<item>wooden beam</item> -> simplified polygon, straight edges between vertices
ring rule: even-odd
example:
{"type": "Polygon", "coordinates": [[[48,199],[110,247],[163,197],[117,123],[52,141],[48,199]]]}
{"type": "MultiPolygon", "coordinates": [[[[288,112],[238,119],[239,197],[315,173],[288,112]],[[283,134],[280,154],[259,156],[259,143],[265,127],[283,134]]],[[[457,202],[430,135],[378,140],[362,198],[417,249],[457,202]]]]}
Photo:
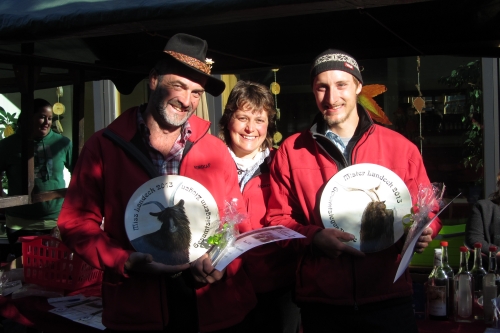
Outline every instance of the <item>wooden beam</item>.
{"type": "Polygon", "coordinates": [[[72,161],[72,170],[75,165],[82,148],[84,144],[84,107],[85,85],[84,76],[85,78],[85,72],[82,70],[75,70],[71,72],[73,80],[73,103],[72,108],[73,112],[72,119],[72,140],[73,144],[72,161]]]}
{"type": "Polygon", "coordinates": [[[67,188],[60,189],[32,194],[31,199],[26,195],[7,197],[0,197],[0,209],[10,207],[24,205],[41,202],[47,201],[59,198],[64,198],[67,191],[67,188]]]}
{"type": "Polygon", "coordinates": [[[0,208],[5,208],[15,206],[25,205],[29,203],[29,196],[25,195],[20,196],[4,197],[0,198],[0,208]]]}
{"type": "Polygon", "coordinates": [[[64,189],[60,189],[32,194],[31,200],[33,204],[34,203],[47,201],[59,198],[64,198],[67,191],[67,188],[62,188],[64,189]]]}
{"type": "MultiPolygon", "coordinates": [[[[34,89],[36,78],[40,71],[39,67],[35,68],[32,63],[28,63],[20,66],[14,65],[14,71],[15,75],[18,80],[19,90],[21,93],[21,112],[18,120],[22,138],[21,162],[22,173],[22,194],[28,196],[28,203],[31,203],[31,196],[34,186],[34,148],[32,134],[34,99],[34,89]]],[[[21,48],[23,54],[34,54],[34,45],[30,43],[28,44],[23,44],[21,48]]]]}

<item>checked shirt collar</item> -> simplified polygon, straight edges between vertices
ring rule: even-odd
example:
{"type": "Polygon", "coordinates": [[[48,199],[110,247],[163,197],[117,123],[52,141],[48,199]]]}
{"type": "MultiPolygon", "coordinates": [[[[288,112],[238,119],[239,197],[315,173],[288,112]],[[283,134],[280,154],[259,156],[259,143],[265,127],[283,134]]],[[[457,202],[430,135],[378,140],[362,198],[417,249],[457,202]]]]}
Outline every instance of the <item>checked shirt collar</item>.
{"type": "Polygon", "coordinates": [[[153,163],[161,175],[178,175],[180,162],[181,162],[185,145],[192,132],[191,127],[188,121],[183,125],[181,131],[172,148],[168,154],[164,156],[157,150],[151,146],[150,137],[150,131],[145,122],[142,116],[142,111],[145,110],[146,105],[144,104],[139,106],[139,110],[137,113],[137,126],[142,138],[148,149],[149,156],[150,156],[153,163]]]}

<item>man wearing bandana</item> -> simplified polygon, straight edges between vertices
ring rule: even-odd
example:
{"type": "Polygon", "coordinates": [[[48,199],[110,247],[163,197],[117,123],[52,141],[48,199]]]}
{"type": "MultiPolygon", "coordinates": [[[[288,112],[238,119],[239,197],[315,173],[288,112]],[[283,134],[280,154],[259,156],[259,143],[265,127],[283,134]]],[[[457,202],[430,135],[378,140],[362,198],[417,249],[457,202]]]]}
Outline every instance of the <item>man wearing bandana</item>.
{"type": "MultiPolygon", "coordinates": [[[[324,185],[340,170],[354,164],[363,163],[378,164],[395,172],[406,184],[415,202],[419,184],[428,185],[429,181],[419,151],[415,145],[397,133],[374,123],[364,108],[357,103],[357,96],[361,91],[363,82],[357,61],[348,54],[340,50],[328,49],[315,58],[310,75],[313,92],[320,112],[309,130],[293,135],[284,141],[277,153],[271,167],[271,185],[272,193],[268,207],[267,223],[271,225],[283,225],[305,235],[306,239],[290,242],[285,246],[293,246],[300,256],[296,279],[296,299],[301,309],[304,332],[418,332],[412,308],[412,283],[408,270],[397,281],[393,283],[400,260],[403,238],[385,250],[364,254],[343,242],[353,240],[354,236],[334,228],[324,229],[319,209],[319,202],[324,185]]],[[[421,235],[414,250],[420,253],[440,230],[440,222],[437,218],[421,235]]]]}

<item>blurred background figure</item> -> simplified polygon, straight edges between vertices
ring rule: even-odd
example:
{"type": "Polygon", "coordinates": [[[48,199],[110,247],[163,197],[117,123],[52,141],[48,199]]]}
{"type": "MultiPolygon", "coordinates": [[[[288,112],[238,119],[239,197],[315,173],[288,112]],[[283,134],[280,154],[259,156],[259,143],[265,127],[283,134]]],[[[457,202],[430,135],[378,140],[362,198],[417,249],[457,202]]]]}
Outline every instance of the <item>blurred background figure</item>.
{"type": "Polygon", "coordinates": [[[465,243],[470,249],[474,249],[474,243],[479,242],[482,244],[482,253],[488,256],[488,248],[492,245],[500,246],[500,171],[497,175],[497,190],[486,199],[478,200],[473,207],[468,221],[466,225],[465,238],[465,243]]]}
{"type": "MultiPolygon", "coordinates": [[[[276,113],[273,96],[267,87],[257,83],[245,81],[238,81],[230,94],[223,115],[219,123],[220,130],[219,136],[227,145],[230,153],[234,160],[238,175],[238,181],[246,206],[252,230],[263,228],[270,192],[269,167],[275,152],[272,148],[272,138],[276,131],[275,119],[276,113]]],[[[299,332],[300,322],[300,310],[292,300],[296,262],[294,253],[277,245],[277,243],[271,243],[253,249],[244,254],[244,266],[247,274],[252,282],[258,301],[256,308],[249,314],[245,320],[251,327],[250,332],[261,332],[292,333],[299,332]]]]}
{"type": "MultiPolygon", "coordinates": [[[[72,143],[69,139],[51,130],[53,116],[52,105],[44,99],[34,99],[34,110],[32,126],[27,128],[19,127],[16,133],[0,141],[0,173],[5,171],[8,181],[8,196],[22,195],[22,161],[21,157],[22,145],[22,137],[21,132],[25,130],[31,131],[34,145],[34,186],[33,193],[49,191],[64,188],[66,184],[62,173],[65,167],[71,172],[72,143]]],[[[57,219],[62,206],[63,198],[21,206],[5,208],[7,237],[10,245],[10,254],[18,257],[22,255],[21,244],[16,242],[20,236],[50,234],[52,229],[56,226],[57,219]]]]}

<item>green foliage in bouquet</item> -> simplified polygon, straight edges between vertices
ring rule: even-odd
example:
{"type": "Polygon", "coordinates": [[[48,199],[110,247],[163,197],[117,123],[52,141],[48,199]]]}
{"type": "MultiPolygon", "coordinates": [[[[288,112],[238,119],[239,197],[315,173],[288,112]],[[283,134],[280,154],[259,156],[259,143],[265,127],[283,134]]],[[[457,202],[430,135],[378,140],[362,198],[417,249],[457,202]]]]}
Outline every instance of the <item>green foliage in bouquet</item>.
{"type": "Polygon", "coordinates": [[[207,238],[207,243],[211,245],[218,245],[222,247],[226,246],[225,245],[226,239],[226,234],[229,229],[229,224],[225,223],[222,228],[222,230],[207,238]]]}

